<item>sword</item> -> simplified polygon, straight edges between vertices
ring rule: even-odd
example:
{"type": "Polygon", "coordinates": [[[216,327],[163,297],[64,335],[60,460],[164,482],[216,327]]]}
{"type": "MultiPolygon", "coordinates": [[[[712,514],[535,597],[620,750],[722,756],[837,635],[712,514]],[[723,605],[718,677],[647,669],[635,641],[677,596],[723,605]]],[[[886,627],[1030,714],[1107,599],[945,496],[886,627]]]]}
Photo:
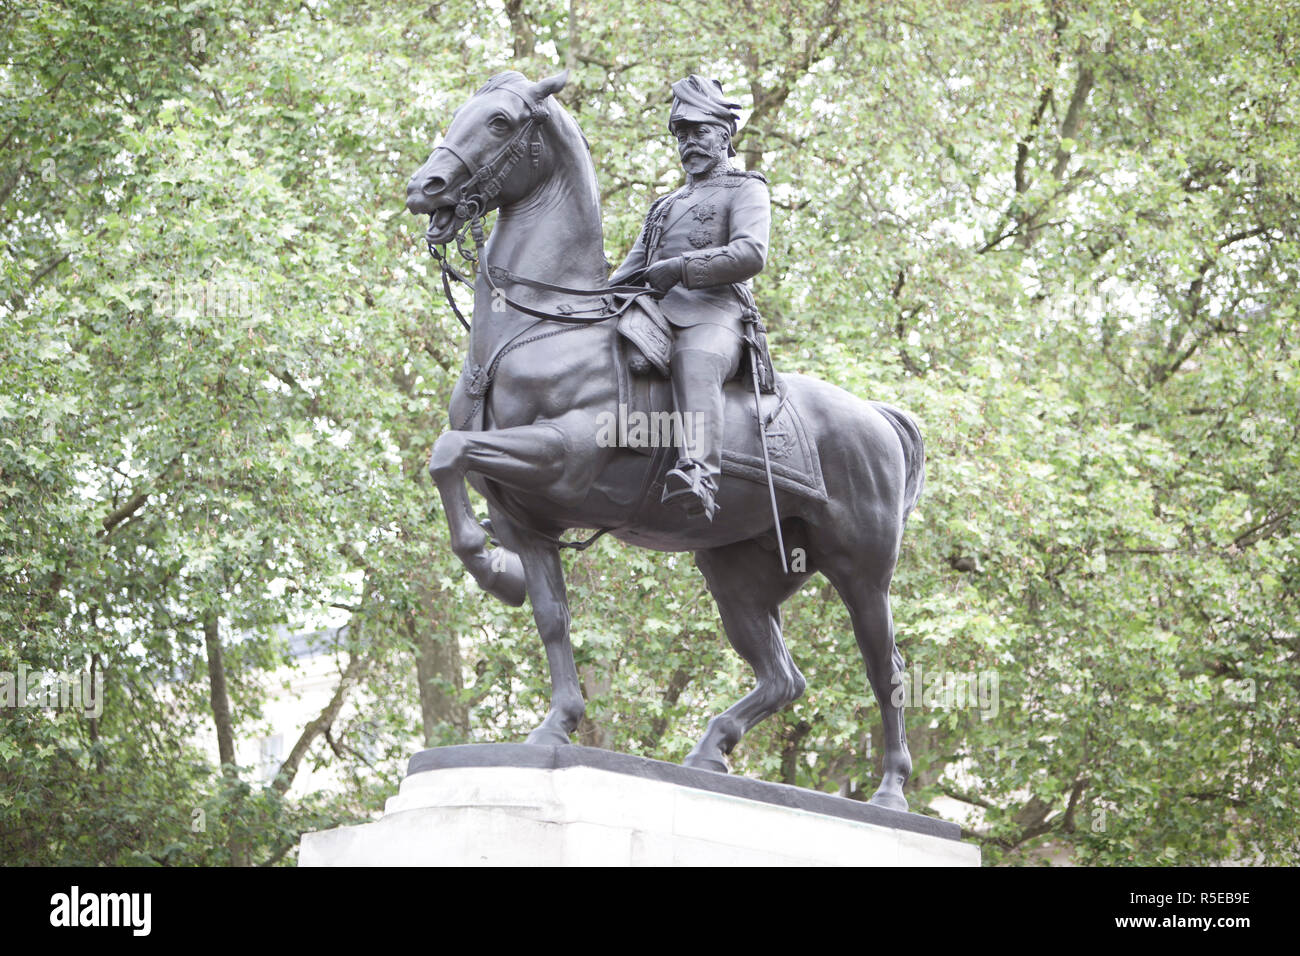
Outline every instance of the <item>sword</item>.
{"type": "Polygon", "coordinates": [[[760,388],[758,367],[759,351],[753,329],[757,322],[757,310],[751,298],[745,321],[750,325],[750,334],[746,339],[750,352],[751,375],[755,398],[755,407],[770,499],[782,569],[784,574],[789,574],[773,480],[767,443],[767,428],[761,408],[760,388]]]}

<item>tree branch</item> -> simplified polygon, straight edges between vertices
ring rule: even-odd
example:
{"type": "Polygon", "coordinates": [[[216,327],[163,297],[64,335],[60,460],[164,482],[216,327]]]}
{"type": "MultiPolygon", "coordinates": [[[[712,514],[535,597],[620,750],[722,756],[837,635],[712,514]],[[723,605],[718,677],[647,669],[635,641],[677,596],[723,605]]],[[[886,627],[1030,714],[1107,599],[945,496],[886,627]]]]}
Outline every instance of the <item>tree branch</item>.
{"type": "Polygon", "coordinates": [[[101,534],[102,539],[108,537],[117,526],[128,519],[143,507],[150,497],[150,493],[142,492],[134,496],[102,520],[103,530],[101,534]]]}
{"type": "Polygon", "coordinates": [[[278,770],[271,788],[282,795],[289,789],[303,759],[316,740],[330,728],[340,712],[353,684],[360,674],[366,659],[363,654],[354,651],[330,700],[314,720],[306,726],[288,756],[278,770]]]}
{"type": "MultiPolygon", "coordinates": [[[[1084,108],[1094,84],[1094,77],[1091,67],[1081,66],[1066,114],[1060,129],[1060,140],[1075,140],[1083,124],[1084,118],[1084,108]]],[[[1058,180],[1063,179],[1065,171],[1073,154],[1072,150],[1068,151],[1058,145],[1052,170],[1052,176],[1058,180]]]]}

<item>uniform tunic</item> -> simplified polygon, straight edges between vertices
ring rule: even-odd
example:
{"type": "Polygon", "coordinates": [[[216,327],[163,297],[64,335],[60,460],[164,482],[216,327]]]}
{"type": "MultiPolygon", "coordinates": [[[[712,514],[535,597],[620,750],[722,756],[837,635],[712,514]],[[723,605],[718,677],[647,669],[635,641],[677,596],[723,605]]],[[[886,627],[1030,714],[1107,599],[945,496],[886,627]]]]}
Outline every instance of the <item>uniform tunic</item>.
{"type": "Polygon", "coordinates": [[[653,203],[640,235],[627,259],[610,279],[611,285],[632,281],[650,264],[678,256],[683,257],[682,281],[671,288],[660,303],[665,317],[675,328],[686,328],[704,324],[719,325],[741,336],[744,305],[731,284],[746,282],[764,268],[770,228],[770,201],[765,178],[760,173],[726,169],[700,183],[683,187],[653,203]]]}

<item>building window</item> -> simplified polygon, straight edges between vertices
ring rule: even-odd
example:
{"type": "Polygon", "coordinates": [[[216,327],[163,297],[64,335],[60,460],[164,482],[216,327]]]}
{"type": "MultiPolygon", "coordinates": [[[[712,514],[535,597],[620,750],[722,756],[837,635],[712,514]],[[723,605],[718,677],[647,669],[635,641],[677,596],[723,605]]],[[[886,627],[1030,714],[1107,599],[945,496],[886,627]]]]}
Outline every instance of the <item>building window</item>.
{"type": "Polygon", "coordinates": [[[261,780],[265,785],[273,781],[284,759],[284,734],[275,734],[268,737],[264,737],[259,740],[259,772],[261,780]]]}

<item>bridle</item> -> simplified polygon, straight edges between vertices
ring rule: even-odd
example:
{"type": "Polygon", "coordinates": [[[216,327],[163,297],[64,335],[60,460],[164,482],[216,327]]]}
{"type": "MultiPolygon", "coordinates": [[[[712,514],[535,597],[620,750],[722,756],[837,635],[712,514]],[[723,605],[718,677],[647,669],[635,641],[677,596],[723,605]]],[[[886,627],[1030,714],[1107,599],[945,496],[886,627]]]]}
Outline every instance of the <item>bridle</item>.
{"type": "MultiPolygon", "coordinates": [[[[455,211],[456,217],[467,221],[481,217],[491,201],[499,194],[507,178],[526,152],[530,155],[533,169],[539,166],[543,148],[540,127],[549,120],[550,114],[544,103],[535,103],[509,87],[499,87],[521,98],[528,110],[528,117],[512,137],[488,163],[473,171],[469,179],[459,190],[455,211]],[[482,183],[481,193],[474,191],[482,183]]],[[[443,144],[437,148],[447,149],[469,170],[469,165],[454,148],[443,144]]],[[[480,92],[490,92],[491,87],[480,92]]]]}
{"type": "MultiPolygon", "coordinates": [[[[452,239],[462,258],[472,266],[481,268],[494,297],[518,312],[543,320],[580,324],[601,322],[622,316],[638,297],[647,295],[658,298],[663,294],[649,287],[624,285],[593,289],[575,289],[525,277],[485,262],[483,225],[486,211],[501,191],[507,178],[524,155],[529,154],[534,170],[540,165],[543,149],[541,129],[551,116],[544,103],[535,103],[509,87],[491,87],[478,94],[497,88],[506,90],[519,97],[528,109],[528,117],[507,143],[485,164],[475,169],[452,147],[442,144],[438,149],[447,149],[472,175],[458,191],[454,213],[463,223],[452,239]],[[585,299],[595,298],[600,300],[596,305],[580,308],[569,303],[560,303],[554,312],[539,310],[512,299],[497,282],[521,285],[543,291],[585,299]],[[473,253],[466,247],[467,233],[474,246],[473,253]]],[[[454,300],[451,283],[457,281],[473,289],[475,283],[448,262],[446,251],[447,242],[435,243],[426,233],[426,242],[431,256],[439,263],[444,294],[456,317],[468,332],[472,327],[454,300]]]]}

